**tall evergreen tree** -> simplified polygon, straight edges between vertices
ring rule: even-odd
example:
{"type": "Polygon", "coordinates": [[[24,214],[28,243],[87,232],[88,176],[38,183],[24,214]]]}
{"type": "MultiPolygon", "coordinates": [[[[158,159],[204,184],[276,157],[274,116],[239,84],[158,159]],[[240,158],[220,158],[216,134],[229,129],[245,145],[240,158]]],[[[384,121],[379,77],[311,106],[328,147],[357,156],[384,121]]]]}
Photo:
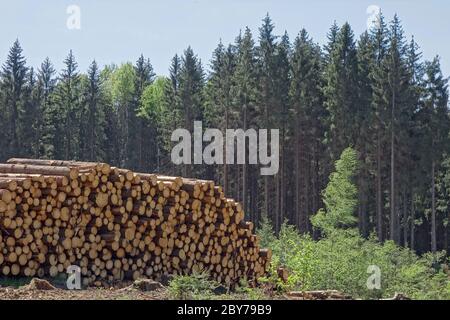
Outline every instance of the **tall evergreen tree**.
{"type": "Polygon", "coordinates": [[[323,138],[321,119],[325,116],[320,90],[321,76],[321,65],[320,50],[312,41],[304,28],[294,42],[291,66],[291,82],[289,95],[292,115],[293,115],[291,124],[292,140],[290,152],[293,158],[293,167],[291,172],[295,172],[291,181],[293,188],[293,220],[302,233],[310,231],[309,216],[319,207],[309,205],[308,197],[310,193],[318,192],[319,182],[317,177],[311,177],[309,173],[311,167],[319,171],[318,153],[319,155],[318,144],[323,138]]]}
{"type": "Polygon", "coordinates": [[[152,66],[149,59],[145,59],[142,54],[137,61],[135,67],[136,80],[135,87],[136,91],[134,96],[135,98],[135,110],[130,115],[130,138],[133,143],[130,143],[128,152],[130,156],[129,162],[137,169],[140,171],[144,171],[149,169],[147,162],[154,161],[153,157],[156,150],[156,145],[152,136],[155,132],[154,124],[150,123],[143,118],[138,116],[142,95],[147,86],[151,85],[155,76],[152,66]]]}
{"type": "MultiPolygon", "coordinates": [[[[239,119],[236,123],[236,127],[241,128],[245,131],[251,127],[255,127],[254,119],[257,97],[257,80],[256,65],[257,67],[256,55],[253,37],[249,28],[246,28],[243,36],[239,36],[236,41],[237,53],[236,69],[234,75],[232,93],[233,91],[235,109],[238,114],[239,119]]],[[[234,193],[235,197],[243,202],[244,208],[248,208],[248,201],[247,197],[248,189],[248,166],[243,163],[241,170],[235,167],[235,176],[234,180],[235,184],[234,193]]],[[[255,212],[253,217],[254,221],[258,221],[258,214],[255,212]]],[[[267,213],[263,211],[265,215],[267,213]]]]}
{"type": "Polygon", "coordinates": [[[440,67],[439,58],[436,57],[426,65],[426,85],[424,108],[421,112],[425,127],[426,132],[423,137],[426,137],[425,145],[429,147],[425,152],[425,156],[428,162],[428,171],[431,178],[431,182],[430,186],[431,192],[431,251],[436,253],[437,249],[437,228],[436,205],[436,175],[439,168],[439,164],[442,162],[444,153],[450,151],[449,146],[449,134],[450,128],[448,102],[448,80],[443,77],[440,67]]]}
{"type": "Polygon", "coordinates": [[[389,131],[389,137],[390,161],[389,166],[390,172],[389,184],[390,188],[389,193],[389,206],[390,210],[389,221],[389,231],[390,239],[398,243],[400,242],[399,225],[398,206],[396,201],[398,196],[397,165],[399,159],[396,159],[397,149],[403,147],[401,143],[405,126],[404,125],[411,116],[412,111],[407,101],[409,78],[405,56],[406,50],[402,28],[399,20],[396,15],[390,26],[389,37],[389,47],[380,67],[381,77],[377,79],[377,87],[375,91],[379,100],[384,102],[385,106],[387,127],[389,131]]]}
{"type": "MultiPolygon", "coordinates": [[[[288,119],[290,78],[290,63],[289,59],[291,52],[291,47],[288,34],[285,32],[276,48],[276,73],[274,94],[276,103],[277,112],[275,122],[275,127],[281,131],[280,138],[280,149],[279,170],[275,178],[276,186],[275,225],[275,230],[278,231],[284,220],[284,213],[286,205],[286,187],[285,180],[286,174],[284,165],[286,156],[286,135],[288,119]]],[[[318,209],[318,202],[313,210],[313,211],[318,209]]],[[[315,202],[314,195],[312,198],[314,204],[315,202]]],[[[255,195],[251,195],[251,199],[253,199],[255,195]]],[[[251,207],[253,211],[255,209],[251,207]]]]}
{"type": "Polygon", "coordinates": [[[80,77],[77,70],[78,66],[72,51],[70,51],[64,62],[65,67],[61,73],[59,78],[59,82],[55,90],[55,103],[54,110],[49,110],[49,112],[55,112],[55,116],[53,125],[56,131],[53,133],[54,147],[54,152],[53,156],[57,158],[68,159],[78,159],[80,155],[79,153],[80,133],[80,118],[81,114],[80,101],[80,77]]]}
{"type": "Polygon", "coordinates": [[[170,153],[174,143],[171,140],[171,134],[174,130],[184,126],[183,114],[181,106],[180,91],[181,58],[176,54],[172,59],[169,71],[169,80],[164,82],[164,92],[162,101],[163,105],[162,109],[163,113],[161,119],[160,118],[161,123],[158,130],[159,130],[161,137],[161,147],[159,150],[156,166],[157,170],[164,170],[181,176],[182,172],[181,166],[177,166],[173,165],[170,159],[170,153]]]}
{"type": "Polygon", "coordinates": [[[39,156],[48,157],[52,158],[53,152],[53,138],[52,133],[54,133],[54,126],[56,123],[52,121],[55,115],[51,113],[52,107],[52,99],[57,80],[55,76],[56,72],[48,56],[42,63],[38,73],[38,81],[37,85],[40,99],[40,120],[37,124],[38,130],[41,133],[39,137],[35,137],[38,141],[39,156]]]}
{"type": "Polygon", "coordinates": [[[100,161],[105,158],[105,144],[106,136],[104,131],[105,129],[105,120],[104,109],[102,105],[103,101],[103,96],[99,70],[95,59],[90,66],[83,87],[83,111],[81,117],[81,125],[83,129],[83,139],[80,140],[81,144],[81,158],[91,161],[100,161]]]}
{"type": "Polygon", "coordinates": [[[21,104],[22,106],[19,115],[19,139],[21,143],[21,149],[14,153],[18,156],[27,157],[39,157],[39,137],[41,136],[40,127],[41,120],[40,103],[36,82],[35,72],[31,67],[28,73],[27,82],[25,86],[21,104]]]}
{"type": "MultiPolygon", "coordinates": [[[[206,94],[205,115],[211,127],[216,127],[221,129],[224,135],[232,122],[232,112],[233,98],[231,92],[233,85],[233,78],[236,65],[236,59],[235,48],[229,44],[228,49],[220,42],[218,46],[214,51],[211,63],[211,71],[206,90],[206,94]]],[[[229,182],[228,165],[224,160],[220,174],[222,181],[222,185],[226,194],[229,194],[229,182]]]]}
{"type": "MultiPolygon", "coordinates": [[[[273,34],[274,26],[271,19],[268,14],[263,20],[263,24],[259,29],[259,45],[256,52],[258,60],[259,98],[258,103],[262,109],[261,116],[260,126],[265,129],[272,129],[275,124],[275,119],[274,115],[277,114],[277,104],[275,93],[275,82],[277,78],[277,72],[276,49],[277,45],[276,40],[277,37],[273,34]]],[[[266,175],[264,178],[264,191],[263,214],[268,215],[272,212],[275,201],[270,196],[275,193],[271,189],[274,184],[271,177],[266,175]]],[[[244,164],[243,171],[243,196],[244,208],[247,209],[247,180],[248,178],[246,173],[247,169],[244,164]]],[[[274,221],[278,221],[278,212],[276,212],[274,221]]]]}
{"type": "Polygon", "coordinates": [[[371,142],[373,135],[373,128],[372,124],[376,121],[371,104],[372,100],[372,80],[370,76],[374,61],[373,41],[369,33],[365,32],[361,36],[358,42],[357,49],[357,62],[358,66],[357,75],[357,88],[358,109],[355,116],[358,124],[358,133],[355,147],[358,152],[360,167],[357,179],[359,197],[358,206],[358,221],[360,231],[364,237],[369,235],[370,211],[369,195],[372,189],[370,183],[371,182],[370,167],[371,142]]]}
{"type": "Polygon", "coordinates": [[[357,113],[358,115],[357,97],[355,93],[355,88],[357,88],[357,61],[356,48],[353,33],[349,24],[345,23],[340,29],[337,35],[336,41],[331,52],[330,60],[325,69],[325,79],[324,90],[325,102],[329,115],[329,130],[327,134],[327,141],[332,159],[336,160],[345,147],[355,144],[358,133],[357,113]]]}
{"type": "Polygon", "coordinates": [[[373,123],[374,139],[376,142],[376,146],[374,151],[375,155],[375,161],[376,197],[376,227],[378,239],[382,242],[385,238],[384,225],[384,199],[382,185],[383,187],[383,178],[384,160],[382,155],[385,145],[385,137],[384,133],[386,120],[386,107],[384,101],[380,98],[380,94],[376,87],[377,87],[376,83],[382,80],[381,66],[386,54],[388,45],[388,40],[387,36],[388,32],[383,14],[380,12],[376,23],[370,32],[373,39],[374,60],[375,59],[371,72],[373,92],[372,106],[374,115],[375,115],[373,123]]]}
{"type": "Polygon", "coordinates": [[[26,85],[28,69],[26,66],[26,61],[22,53],[23,51],[18,40],[16,40],[10,50],[7,59],[2,68],[1,78],[2,98],[3,129],[6,137],[3,139],[6,143],[0,152],[0,158],[5,159],[21,151],[22,149],[20,138],[20,115],[23,109],[23,99],[24,90],[26,85]]]}
{"type": "MultiPolygon", "coordinates": [[[[179,79],[179,93],[181,110],[184,117],[184,128],[193,133],[194,121],[201,121],[203,118],[203,100],[204,74],[202,64],[198,57],[194,53],[191,47],[188,47],[185,51],[182,60],[179,79]]],[[[185,165],[183,168],[185,176],[191,176],[193,173],[193,166],[189,165],[185,165]]]]}

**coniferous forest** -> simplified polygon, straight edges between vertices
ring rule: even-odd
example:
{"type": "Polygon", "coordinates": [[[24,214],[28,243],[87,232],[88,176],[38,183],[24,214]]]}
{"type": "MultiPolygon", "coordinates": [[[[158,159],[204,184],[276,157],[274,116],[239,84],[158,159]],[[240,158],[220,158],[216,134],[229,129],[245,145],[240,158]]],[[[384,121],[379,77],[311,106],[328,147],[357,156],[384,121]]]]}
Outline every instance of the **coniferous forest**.
{"type": "Polygon", "coordinates": [[[0,76],[0,162],[15,157],[100,161],[142,172],[153,172],[214,180],[223,186],[227,195],[241,202],[249,219],[258,225],[266,216],[277,232],[286,220],[301,232],[316,238],[320,236],[309,219],[324,206],[322,194],[343,150],[353,147],[359,164],[355,180],[357,188],[356,225],[363,237],[375,236],[380,241],[390,240],[421,253],[450,250],[450,122],[448,104],[448,79],[441,71],[439,57],[426,62],[416,41],[405,37],[400,17],[381,17],[377,25],[360,35],[355,34],[349,24],[330,26],[327,45],[319,46],[304,28],[297,33],[274,34],[274,21],[267,14],[257,32],[244,28],[230,44],[219,42],[208,61],[201,61],[190,46],[172,58],[168,76],[158,76],[152,71],[151,52],[128,63],[100,67],[100,62],[93,61],[88,70],[78,69],[75,53],[69,51],[62,70],[56,70],[48,57],[38,69],[27,66],[26,43],[15,41],[3,61],[0,76]],[[280,130],[280,169],[276,176],[260,176],[260,165],[174,165],[171,161],[171,134],[176,127],[192,130],[195,120],[203,121],[204,128],[275,128],[280,130]]]}

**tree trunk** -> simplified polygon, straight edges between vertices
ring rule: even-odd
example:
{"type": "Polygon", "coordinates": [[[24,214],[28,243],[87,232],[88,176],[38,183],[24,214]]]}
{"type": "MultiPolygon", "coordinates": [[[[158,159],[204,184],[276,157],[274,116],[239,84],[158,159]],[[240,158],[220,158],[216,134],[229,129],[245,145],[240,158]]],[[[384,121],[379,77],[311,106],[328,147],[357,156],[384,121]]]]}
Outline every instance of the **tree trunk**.
{"type": "MultiPolygon", "coordinates": [[[[224,161],[223,164],[223,188],[225,195],[228,195],[228,167],[226,161],[224,161]]],[[[226,107],[225,112],[225,127],[224,134],[228,128],[228,120],[229,122],[228,115],[228,107],[226,107]]]]}
{"type": "MultiPolygon", "coordinates": [[[[248,159],[247,154],[248,154],[247,150],[249,149],[247,143],[243,143],[245,144],[245,148],[244,163],[242,167],[242,201],[245,213],[246,212],[248,211],[247,200],[247,163],[248,159]]],[[[244,105],[243,127],[244,133],[247,129],[247,105],[244,105]]]]}
{"type": "Polygon", "coordinates": [[[411,219],[410,238],[410,246],[411,250],[414,250],[415,248],[415,214],[414,201],[414,197],[412,193],[411,198],[411,219]]]}
{"type": "Polygon", "coordinates": [[[381,172],[381,145],[380,128],[378,128],[377,133],[377,166],[376,183],[377,181],[376,190],[376,205],[377,227],[377,231],[378,239],[380,242],[384,241],[383,230],[383,222],[382,199],[382,190],[381,179],[382,181],[381,172]]]}
{"type": "Polygon", "coordinates": [[[394,242],[398,244],[398,239],[396,210],[395,193],[395,140],[394,142],[395,134],[395,125],[394,121],[395,121],[394,117],[395,113],[395,93],[393,92],[392,108],[391,113],[391,148],[390,171],[390,182],[391,186],[390,191],[390,239],[394,241],[394,242]]]}
{"type": "Polygon", "coordinates": [[[435,188],[435,162],[436,161],[432,160],[431,181],[432,197],[431,228],[431,250],[433,253],[437,251],[437,246],[436,225],[436,209],[435,188]]]}
{"type": "Polygon", "coordinates": [[[295,135],[296,135],[295,144],[295,199],[295,224],[298,228],[299,225],[300,209],[300,176],[301,178],[300,169],[300,132],[298,116],[297,114],[296,122],[295,135]]]}
{"type": "Polygon", "coordinates": [[[402,224],[403,234],[403,245],[406,247],[408,247],[408,237],[407,218],[408,220],[407,214],[408,216],[407,209],[407,204],[408,206],[407,197],[407,192],[405,189],[403,197],[403,220],[402,224]]]}

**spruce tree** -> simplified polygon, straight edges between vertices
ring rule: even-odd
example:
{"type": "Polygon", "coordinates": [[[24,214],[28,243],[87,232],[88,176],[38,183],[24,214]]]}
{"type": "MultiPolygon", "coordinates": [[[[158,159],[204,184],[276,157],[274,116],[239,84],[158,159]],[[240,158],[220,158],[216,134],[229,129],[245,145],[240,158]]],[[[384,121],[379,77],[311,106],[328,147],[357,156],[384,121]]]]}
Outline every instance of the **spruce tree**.
{"type": "MultiPolygon", "coordinates": [[[[286,205],[286,174],[284,166],[286,156],[286,142],[289,105],[290,71],[290,61],[291,47],[288,34],[285,32],[281,39],[280,43],[276,47],[276,56],[275,60],[276,68],[275,67],[276,73],[274,88],[275,87],[274,93],[276,104],[276,113],[274,121],[274,126],[280,130],[280,148],[279,171],[275,178],[276,188],[275,222],[274,227],[277,232],[284,220],[284,213],[286,205]]],[[[316,205],[314,196],[312,196],[313,208],[315,203],[316,205]]],[[[313,211],[317,210],[318,206],[317,205],[313,211]]],[[[250,199],[254,199],[254,193],[250,199]]],[[[315,193],[312,189],[311,194],[315,193]]],[[[256,208],[251,207],[253,211],[256,208]]]]}
{"type": "MultiPolygon", "coordinates": [[[[232,108],[233,98],[231,92],[233,85],[233,78],[236,65],[236,58],[234,46],[229,45],[227,48],[220,42],[217,48],[214,50],[211,62],[211,73],[206,88],[205,117],[209,126],[213,127],[220,128],[223,135],[232,122],[232,108]]],[[[225,160],[219,174],[222,181],[222,185],[226,194],[229,192],[229,181],[228,166],[225,160]]]]}
{"type": "Polygon", "coordinates": [[[47,110],[50,112],[55,112],[53,121],[53,125],[55,130],[53,134],[54,157],[68,160],[79,159],[80,127],[80,118],[81,114],[80,101],[80,77],[77,70],[78,66],[71,50],[64,61],[65,66],[60,75],[58,84],[55,90],[55,94],[54,99],[55,103],[54,110],[47,110]]]}
{"type": "Polygon", "coordinates": [[[37,124],[39,133],[41,132],[38,143],[39,155],[48,158],[52,158],[53,154],[54,129],[56,122],[52,121],[56,114],[52,114],[52,99],[57,80],[55,77],[56,72],[48,57],[42,62],[42,63],[38,73],[38,81],[37,85],[40,99],[40,104],[41,122],[37,124]]]}
{"type": "MultiPolygon", "coordinates": [[[[236,69],[234,73],[232,92],[234,99],[235,112],[238,114],[238,120],[235,124],[235,128],[241,128],[245,131],[251,127],[255,127],[255,118],[257,98],[257,64],[255,48],[253,37],[249,28],[246,28],[243,36],[239,36],[236,40],[237,53],[236,54],[236,69]]],[[[247,194],[248,190],[248,166],[243,163],[242,168],[236,167],[234,171],[234,197],[242,201],[245,208],[247,208],[248,204],[247,194]]],[[[258,221],[257,213],[254,213],[254,221],[258,221]]],[[[263,214],[267,213],[263,209],[263,214]]]]}
{"type": "Polygon", "coordinates": [[[9,157],[13,156],[21,151],[20,130],[20,115],[23,109],[23,98],[24,90],[26,85],[28,70],[26,66],[26,61],[22,53],[22,47],[17,39],[10,49],[7,59],[3,65],[1,76],[2,100],[3,126],[5,137],[4,139],[5,143],[0,154],[0,158],[4,160],[9,157]]]}
{"type": "Polygon", "coordinates": [[[27,157],[32,157],[36,158],[39,157],[39,137],[41,136],[40,127],[42,114],[40,108],[40,102],[36,82],[36,77],[33,68],[29,69],[27,82],[23,91],[22,101],[21,103],[22,107],[19,114],[19,139],[21,143],[21,149],[16,152],[16,156],[27,157]]]}
{"type": "Polygon", "coordinates": [[[291,65],[291,82],[289,95],[292,115],[289,129],[291,133],[289,144],[292,148],[288,150],[293,159],[291,167],[286,170],[295,173],[290,180],[293,192],[292,220],[299,228],[302,233],[310,230],[309,218],[312,208],[318,209],[318,200],[313,207],[309,205],[309,193],[317,192],[319,181],[318,177],[311,177],[310,170],[319,170],[318,145],[323,138],[321,119],[325,116],[320,90],[321,78],[321,57],[320,50],[312,41],[304,28],[294,41],[291,65]]]}
{"type": "Polygon", "coordinates": [[[324,89],[325,102],[329,115],[329,129],[327,133],[327,141],[332,159],[336,160],[345,147],[356,144],[358,133],[357,113],[358,115],[357,97],[355,91],[357,87],[357,63],[356,48],[353,33],[349,24],[345,23],[340,29],[337,35],[336,41],[331,52],[329,61],[325,70],[325,80],[324,89]]]}
{"type": "Polygon", "coordinates": [[[106,158],[105,149],[105,144],[106,136],[104,131],[105,129],[105,119],[103,103],[103,95],[100,77],[100,72],[96,61],[94,60],[89,67],[86,79],[85,79],[83,87],[83,111],[82,115],[81,126],[83,129],[83,138],[80,142],[81,153],[81,157],[86,160],[93,161],[101,161],[106,158]]]}
{"type": "Polygon", "coordinates": [[[387,52],[388,44],[388,32],[384,17],[380,11],[377,21],[370,33],[373,40],[374,60],[375,60],[371,71],[372,87],[373,94],[372,101],[372,105],[374,116],[374,120],[372,123],[373,136],[376,146],[372,156],[375,160],[375,164],[373,170],[375,172],[376,188],[376,200],[376,228],[378,240],[382,242],[385,238],[384,222],[385,220],[384,213],[385,199],[383,191],[385,160],[383,157],[383,151],[386,147],[386,139],[385,130],[388,117],[386,104],[382,97],[383,95],[383,81],[385,77],[382,66],[383,61],[387,52]]]}
{"type": "Polygon", "coordinates": [[[363,236],[369,236],[370,210],[370,201],[369,197],[374,186],[370,185],[371,177],[370,173],[371,167],[371,162],[370,155],[374,153],[371,142],[374,132],[372,124],[376,121],[372,106],[372,80],[370,75],[374,62],[374,54],[372,38],[368,32],[364,32],[359,39],[357,46],[357,62],[358,66],[357,75],[357,89],[358,109],[356,113],[356,120],[358,133],[355,146],[358,153],[360,168],[357,179],[358,187],[358,217],[359,229],[363,236]]]}
{"type": "MultiPolygon", "coordinates": [[[[193,133],[194,121],[203,121],[203,92],[205,76],[201,62],[198,57],[194,53],[191,47],[187,47],[181,60],[182,61],[180,70],[179,81],[179,92],[180,110],[183,115],[183,124],[184,128],[193,133]]],[[[193,165],[183,165],[183,173],[189,177],[193,175],[193,165]]]]}
{"type": "Polygon", "coordinates": [[[152,137],[156,129],[153,124],[138,116],[142,95],[147,86],[151,85],[155,76],[152,66],[149,59],[145,59],[143,55],[141,55],[135,65],[135,75],[136,73],[135,83],[134,112],[131,113],[129,118],[130,126],[130,140],[128,153],[131,155],[129,161],[133,166],[134,168],[140,171],[145,171],[149,169],[148,162],[155,161],[154,156],[155,156],[156,146],[154,139],[152,137]]]}
{"type": "MultiPolygon", "coordinates": [[[[259,90],[258,103],[262,109],[261,112],[260,126],[265,129],[272,129],[275,124],[275,115],[277,111],[278,102],[275,95],[277,74],[276,49],[277,45],[276,41],[277,37],[273,34],[274,26],[271,19],[268,14],[263,20],[263,24],[259,29],[259,45],[256,49],[258,65],[258,76],[259,90]]],[[[274,183],[273,178],[266,175],[263,179],[264,191],[263,214],[267,215],[276,210],[273,206],[274,201],[271,195],[276,193],[272,189],[274,183]]],[[[247,182],[246,165],[243,166],[243,196],[244,208],[247,208],[247,182]]],[[[277,221],[279,212],[275,212],[275,216],[271,218],[273,222],[277,221]]]]}
{"type": "Polygon", "coordinates": [[[425,101],[422,115],[425,127],[427,140],[425,142],[429,149],[425,154],[428,161],[428,171],[431,177],[431,182],[430,186],[431,192],[431,251],[436,253],[437,249],[437,228],[436,205],[436,175],[439,169],[439,164],[442,162],[444,153],[449,151],[449,136],[450,128],[448,102],[448,80],[443,77],[440,67],[439,58],[436,57],[426,65],[425,101]]]}
{"type": "Polygon", "coordinates": [[[409,77],[405,57],[406,49],[404,41],[403,31],[399,20],[396,15],[390,25],[389,40],[389,48],[386,55],[383,60],[381,68],[383,76],[382,82],[384,87],[381,92],[382,98],[385,102],[388,116],[387,122],[389,133],[390,167],[389,196],[389,206],[390,210],[389,223],[390,239],[398,243],[400,242],[399,225],[399,220],[397,200],[398,196],[397,167],[398,161],[397,157],[398,148],[402,147],[401,140],[406,123],[411,114],[410,104],[406,104],[409,86],[409,77]]]}

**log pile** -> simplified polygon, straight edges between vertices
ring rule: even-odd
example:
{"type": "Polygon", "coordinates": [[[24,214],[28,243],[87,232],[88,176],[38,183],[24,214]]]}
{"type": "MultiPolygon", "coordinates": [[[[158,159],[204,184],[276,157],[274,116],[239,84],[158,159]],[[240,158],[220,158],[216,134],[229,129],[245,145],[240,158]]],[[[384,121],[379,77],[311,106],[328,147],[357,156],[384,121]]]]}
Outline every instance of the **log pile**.
{"type": "Polygon", "coordinates": [[[232,285],[244,277],[252,279],[262,275],[267,271],[271,256],[270,250],[259,248],[258,237],[253,234],[253,223],[244,221],[244,213],[239,203],[225,197],[221,187],[209,181],[134,172],[101,163],[24,159],[11,159],[5,164],[0,164],[0,276],[55,277],[65,272],[71,264],[81,267],[84,285],[100,285],[126,279],[134,280],[144,276],[155,279],[172,274],[184,274],[206,271],[218,282],[232,285]]]}

